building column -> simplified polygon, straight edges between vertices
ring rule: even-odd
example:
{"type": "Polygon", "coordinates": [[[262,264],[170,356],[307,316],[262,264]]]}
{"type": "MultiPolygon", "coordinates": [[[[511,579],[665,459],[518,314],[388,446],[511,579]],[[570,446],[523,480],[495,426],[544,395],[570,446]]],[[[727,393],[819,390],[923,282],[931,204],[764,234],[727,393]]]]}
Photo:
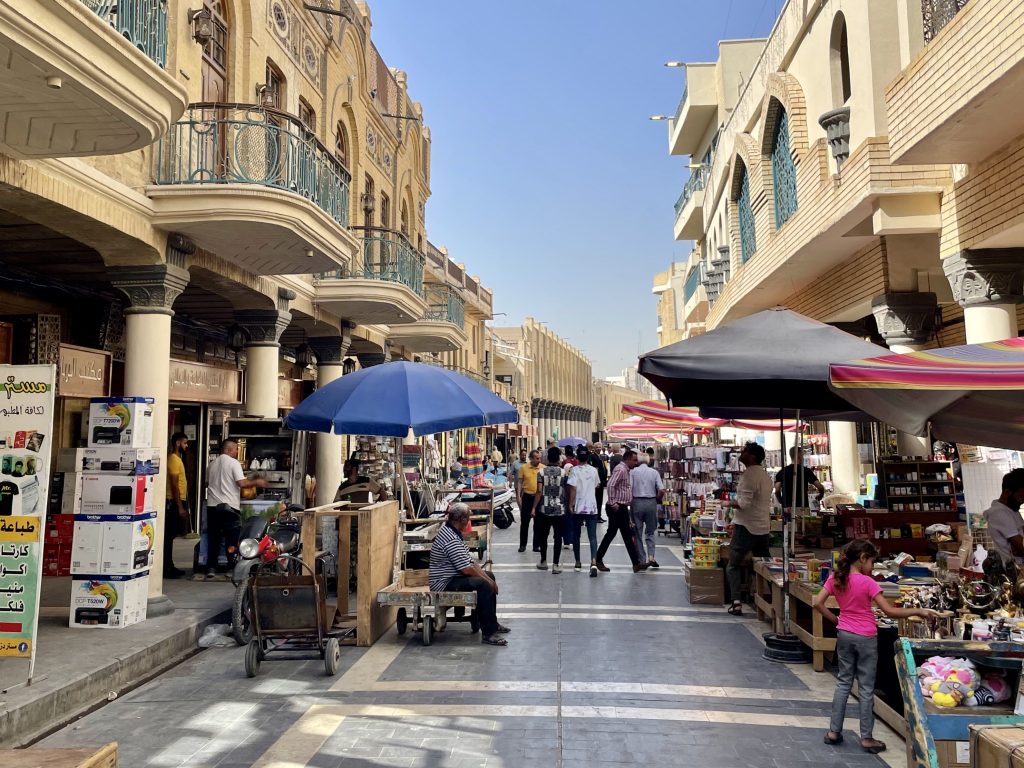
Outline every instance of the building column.
{"type": "MultiPolygon", "coordinates": [[[[342,454],[343,436],[328,433],[316,433],[316,464],[315,475],[317,482],[315,502],[317,506],[332,502],[342,479],[342,470],[345,457],[342,454]]],[[[342,377],[345,358],[351,342],[352,324],[343,323],[340,336],[312,337],[307,341],[317,357],[317,389],[321,388],[342,377]]]]}
{"type": "Polygon", "coordinates": [[[240,310],[235,313],[236,322],[244,328],[248,337],[245,346],[246,358],[245,381],[245,415],[263,418],[278,418],[278,393],[280,337],[291,321],[291,312],[276,310],[240,310]]]}
{"type": "MultiPolygon", "coordinates": [[[[126,327],[124,390],[127,396],[145,396],[154,398],[153,415],[153,447],[160,451],[162,470],[154,479],[153,492],[155,501],[157,541],[162,543],[165,530],[166,462],[169,386],[172,305],[188,284],[189,272],[182,267],[171,264],[114,268],[110,270],[111,285],[127,296],[129,306],[125,309],[126,327]]],[[[149,596],[147,614],[151,618],[170,613],[174,608],[173,603],[162,592],[163,546],[154,546],[154,564],[149,576],[149,596]]]]}
{"type": "MultiPolygon", "coordinates": [[[[898,354],[907,354],[924,349],[935,331],[939,311],[936,294],[919,292],[883,293],[872,300],[872,310],[880,334],[891,351],[898,354]]],[[[932,452],[930,442],[927,436],[922,437],[899,431],[896,437],[900,456],[929,456],[932,452]]]]}
{"type": "Polygon", "coordinates": [[[856,497],[860,492],[860,461],[855,424],[851,422],[840,422],[832,421],[828,425],[834,491],[851,494],[856,497]]]}
{"type": "Polygon", "coordinates": [[[381,352],[365,353],[361,353],[357,355],[361,368],[367,368],[382,364],[391,361],[392,343],[390,340],[385,340],[383,348],[381,352]]]}
{"type": "Polygon", "coordinates": [[[943,260],[943,268],[951,287],[954,299],[963,307],[967,343],[972,344],[991,342],[1018,336],[1016,305],[1024,300],[1024,249],[988,249],[984,250],[965,250],[956,255],[943,260]]]}

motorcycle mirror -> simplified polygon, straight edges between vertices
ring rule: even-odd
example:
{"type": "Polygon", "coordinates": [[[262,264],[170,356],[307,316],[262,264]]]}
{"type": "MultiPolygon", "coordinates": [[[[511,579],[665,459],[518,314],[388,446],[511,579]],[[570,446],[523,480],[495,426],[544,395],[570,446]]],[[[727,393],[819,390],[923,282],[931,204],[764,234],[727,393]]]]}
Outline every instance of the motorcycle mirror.
{"type": "Polygon", "coordinates": [[[254,559],[259,553],[259,542],[253,538],[245,538],[239,544],[239,554],[244,559],[254,559]]]}

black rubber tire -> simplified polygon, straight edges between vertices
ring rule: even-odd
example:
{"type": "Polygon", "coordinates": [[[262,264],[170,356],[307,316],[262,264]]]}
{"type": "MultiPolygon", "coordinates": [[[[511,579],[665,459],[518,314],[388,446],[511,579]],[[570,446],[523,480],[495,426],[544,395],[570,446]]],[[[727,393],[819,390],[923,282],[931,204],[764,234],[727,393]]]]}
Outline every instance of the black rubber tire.
{"type": "Polygon", "coordinates": [[[425,616],[423,619],[422,636],[424,646],[429,646],[433,643],[434,625],[433,617],[429,616],[425,616]]]}
{"type": "Polygon", "coordinates": [[[479,631],[479,622],[475,610],[470,614],[469,623],[470,621],[471,633],[474,634],[479,631]]]}
{"type": "Polygon", "coordinates": [[[327,675],[332,677],[336,675],[339,667],[341,651],[339,640],[335,637],[331,637],[326,639],[324,661],[327,675]]]}
{"type": "Polygon", "coordinates": [[[255,677],[259,670],[262,653],[259,645],[259,641],[255,638],[246,646],[245,657],[245,668],[246,676],[250,678],[255,677]]]}
{"type": "Polygon", "coordinates": [[[232,610],[232,635],[239,646],[245,645],[253,640],[254,634],[252,607],[252,596],[249,586],[249,578],[236,587],[232,610]]]}
{"type": "Polygon", "coordinates": [[[396,626],[398,635],[401,636],[405,634],[409,623],[408,616],[405,608],[399,608],[396,620],[396,626]]]}

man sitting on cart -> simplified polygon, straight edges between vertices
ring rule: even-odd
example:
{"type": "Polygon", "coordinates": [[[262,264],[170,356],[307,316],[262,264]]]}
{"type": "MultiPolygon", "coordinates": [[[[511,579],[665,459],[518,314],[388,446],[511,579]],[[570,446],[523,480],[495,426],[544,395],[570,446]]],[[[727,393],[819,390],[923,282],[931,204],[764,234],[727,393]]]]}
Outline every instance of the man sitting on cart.
{"type": "Polygon", "coordinates": [[[431,592],[466,592],[473,591],[477,592],[476,616],[481,630],[483,643],[498,646],[507,646],[507,640],[500,635],[508,633],[510,629],[498,623],[496,611],[497,586],[494,577],[476,565],[463,538],[463,534],[472,530],[470,508],[465,503],[455,503],[449,509],[446,522],[440,529],[432,542],[429,567],[429,584],[431,592]]]}

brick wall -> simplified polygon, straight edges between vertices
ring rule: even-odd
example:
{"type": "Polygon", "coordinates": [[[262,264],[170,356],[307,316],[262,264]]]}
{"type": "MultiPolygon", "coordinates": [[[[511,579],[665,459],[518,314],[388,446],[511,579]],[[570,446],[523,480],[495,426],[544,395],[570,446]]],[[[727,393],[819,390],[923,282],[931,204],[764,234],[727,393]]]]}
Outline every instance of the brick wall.
{"type": "Polygon", "coordinates": [[[888,289],[884,241],[880,241],[864,249],[847,261],[826,273],[811,286],[795,293],[786,299],[784,305],[795,311],[817,320],[827,321],[850,305],[870,300],[888,289]]]}

